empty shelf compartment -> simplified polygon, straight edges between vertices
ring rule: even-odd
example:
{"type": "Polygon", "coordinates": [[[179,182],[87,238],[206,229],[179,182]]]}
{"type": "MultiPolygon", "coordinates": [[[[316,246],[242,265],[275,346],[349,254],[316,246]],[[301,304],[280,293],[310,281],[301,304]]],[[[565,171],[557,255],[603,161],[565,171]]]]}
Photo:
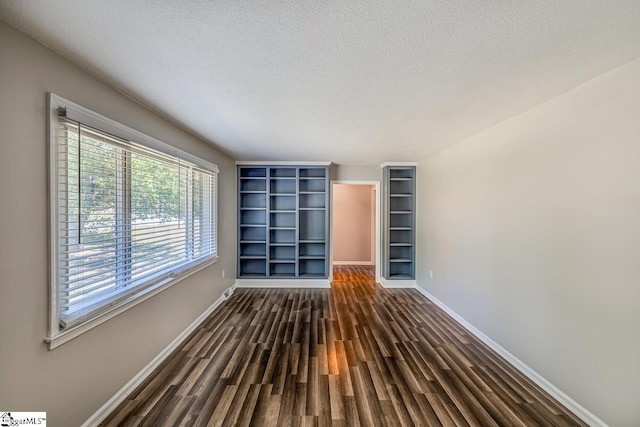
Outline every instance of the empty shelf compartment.
{"type": "Polygon", "coordinates": [[[248,208],[266,208],[266,194],[240,194],[240,206],[248,208]]]}
{"type": "Polygon", "coordinates": [[[271,179],[270,184],[270,192],[273,194],[295,194],[296,190],[296,179],[271,179]]]}
{"type": "Polygon", "coordinates": [[[296,199],[296,195],[279,195],[277,196],[271,196],[270,204],[271,210],[295,210],[296,199]]]}
{"type": "Polygon", "coordinates": [[[389,176],[391,179],[396,178],[413,178],[413,168],[401,169],[403,168],[391,168],[389,171],[389,176]]]}
{"type": "Polygon", "coordinates": [[[270,249],[270,257],[271,261],[295,261],[295,246],[272,246],[270,249]]]}
{"type": "Polygon", "coordinates": [[[389,222],[390,227],[413,227],[413,216],[410,214],[395,214],[391,213],[390,216],[390,224],[389,222]]]}
{"type": "Polygon", "coordinates": [[[270,276],[288,276],[295,277],[295,263],[271,263],[270,266],[270,276]]]}
{"type": "Polygon", "coordinates": [[[296,223],[296,217],[295,212],[278,212],[276,213],[271,213],[270,220],[270,225],[273,227],[295,227],[296,223]]]}
{"type": "Polygon", "coordinates": [[[317,194],[300,194],[299,199],[300,197],[300,209],[307,208],[325,208],[326,206],[325,201],[326,197],[326,193],[321,193],[317,194]]]}
{"type": "Polygon", "coordinates": [[[390,263],[389,268],[389,279],[409,279],[413,278],[413,262],[407,262],[405,263],[401,262],[395,263],[390,263]]]}
{"type": "Polygon", "coordinates": [[[295,230],[270,230],[270,243],[295,243],[295,230]]]}
{"type": "Polygon", "coordinates": [[[325,180],[321,179],[300,179],[299,186],[299,192],[326,192],[325,184],[325,180]]]}
{"type": "Polygon", "coordinates": [[[240,191],[255,191],[266,192],[266,179],[242,179],[240,183],[240,191]]]}
{"type": "Polygon", "coordinates": [[[266,260],[240,260],[240,276],[257,277],[266,277],[266,260]]]}
{"type": "Polygon", "coordinates": [[[389,244],[398,243],[413,243],[413,230],[389,230],[389,244]]]}
{"type": "Polygon", "coordinates": [[[263,244],[259,243],[240,243],[240,257],[247,256],[259,256],[266,257],[266,243],[263,244]]]}
{"type": "Polygon", "coordinates": [[[246,210],[240,212],[240,225],[266,225],[266,210],[246,210]]]}
{"type": "Polygon", "coordinates": [[[289,178],[296,178],[297,174],[296,168],[273,168],[273,166],[270,170],[270,177],[289,178]]]}
{"type": "Polygon", "coordinates": [[[262,226],[263,227],[248,227],[240,229],[240,241],[266,241],[266,227],[262,226]]]}
{"type": "Polygon", "coordinates": [[[307,256],[311,256],[315,257],[320,256],[325,256],[325,243],[300,243],[299,248],[299,252],[301,257],[307,256]]]}
{"type": "Polygon", "coordinates": [[[413,181],[407,180],[409,181],[390,181],[390,194],[394,195],[395,194],[413,194],[413,181]]]}
{"type": "Polygon", "coordinates": [[[326,176],[326,168],[300,168],[300,178],[325,178],[326,176]]]}
{"type": "Polygon", "coordinates": [[[300,276],[305,277],[326,277],[325,260],[307,259],[301,259],[299,262],[299,269],[300,276]]]}
{"type": "Polygon", "coordinates": [[[322,240],[325,238],[326,228],[326,223],[325,225],[326,217],[324,211],[300,211],[299,216],[299,236],[300,240],[322,240]]]}
{"type": "Polygon", "coordinates": [[[409,246],[391,246],[389,252],[389,258],[391,261],[398,260],[413,261],[413,247],[409,246]]]}
{"type": "Polygon", "coordinates": [[[241,168],[240,169],[240,174],[241,178],[265,177],[266,177],[266,168],[264,167],[243,167],[241,168]]]}
{"type": "Polygon", "coordinates": [[[406,197],[390,197],[390,211],[413,211],[413,199],[406,197]]]}

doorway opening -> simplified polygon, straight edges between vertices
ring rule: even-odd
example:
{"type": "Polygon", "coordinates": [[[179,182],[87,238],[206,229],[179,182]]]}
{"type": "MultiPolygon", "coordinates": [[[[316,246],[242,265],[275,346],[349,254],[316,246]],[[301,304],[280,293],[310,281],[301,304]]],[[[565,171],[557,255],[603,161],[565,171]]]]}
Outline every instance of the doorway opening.
{"type": "Polygon", "coordinates": [[[355,273],[367,275],[379,282],[380,272],[380,220],[379,181],[331,181],[331,234],[330,273],[332,281],[335,273],[355,273]]]}

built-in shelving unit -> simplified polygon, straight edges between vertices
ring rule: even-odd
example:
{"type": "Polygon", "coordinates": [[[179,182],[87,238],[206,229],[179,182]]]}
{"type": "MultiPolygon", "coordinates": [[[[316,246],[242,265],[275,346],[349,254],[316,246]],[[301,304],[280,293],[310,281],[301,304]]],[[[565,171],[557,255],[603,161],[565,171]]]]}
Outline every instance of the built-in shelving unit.
{"type": "Polygon", "coordinates": [[[242,279],[249,278],[275,278],[279,279],[294,278],[312,278],[323,279],[328,277],[328,218],[327,214],[328,198],[328,166],[252,165],[238,165],[238,207],[239,213],[238,236],[238,277],[242,279]]]}
{"type": "Polygon", "coordinates": [[[385,166],[383,170],[384,188],[384,209],[385,213],[384,224],[384,242],[383,255],[384,263],[383,276],[388,280],[415,280],[415,178],[416,170],[415,166],[385,166]]]}

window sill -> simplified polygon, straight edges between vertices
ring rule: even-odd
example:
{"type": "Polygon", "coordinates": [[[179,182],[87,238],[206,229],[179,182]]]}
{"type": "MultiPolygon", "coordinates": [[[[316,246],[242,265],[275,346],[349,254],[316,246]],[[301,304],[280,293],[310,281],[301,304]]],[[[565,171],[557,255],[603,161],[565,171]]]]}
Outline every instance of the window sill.
{"type": "Polygon", "coordinates": [[[219,258],[216,256],[197,265],[189,269],[179,276],[171,278],[152,287],[146,289],[141,293],[134,295],[118,304],[113,306],[96,316],[85,322],[56,334],[45,338],[50,351],[105,322],[123,312],[141,303],[176,284],[182,280],[203,269],[215,263],[219,258]]]}

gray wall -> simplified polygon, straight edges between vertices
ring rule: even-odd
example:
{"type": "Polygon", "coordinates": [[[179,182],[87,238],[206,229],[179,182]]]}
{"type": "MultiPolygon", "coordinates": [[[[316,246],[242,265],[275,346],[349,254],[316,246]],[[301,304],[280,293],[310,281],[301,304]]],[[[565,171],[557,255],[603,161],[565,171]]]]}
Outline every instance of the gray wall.
{"type": "Polygon", "coordinates": [[[47,411],[49,426],[79,426],[207,308],[233,283],[235,275],[235,165],[229,158],[128,99],[47,49],[0,22],[0,198],[1,202],[0,241],[0,286],[2,301],[0,312],[2,347],[0,358],[0,409],[20,411],[47,411]],[[48,90],[106,116],[221,166],[219,210],[219,261],[137,306],[52,351],[48,351],[46,344],[48,310],[47,169],[46,94],[48,90]],[[222,268],[226,270],[226,279],[221,279],[222,268]]]}
{"type": "Polygon", "coordinates": [[[354,181],[382,181],[382,170],[379,165],[367,165],[363,166],[359,165],[343,165],[333,164],[330,169],[330,180],[343,181],[349,180],[354,181]]]}
{"type": "Polygon", "coordinates": [[[584,84],[572,91],[432,156],[419,164],[418,284],[597,416],[612,426],[640,426],[640,419],[640,219],[640,59],[584,84]],[[429,279],[429,270],[434,270],[434,280],[429,279]]]}

